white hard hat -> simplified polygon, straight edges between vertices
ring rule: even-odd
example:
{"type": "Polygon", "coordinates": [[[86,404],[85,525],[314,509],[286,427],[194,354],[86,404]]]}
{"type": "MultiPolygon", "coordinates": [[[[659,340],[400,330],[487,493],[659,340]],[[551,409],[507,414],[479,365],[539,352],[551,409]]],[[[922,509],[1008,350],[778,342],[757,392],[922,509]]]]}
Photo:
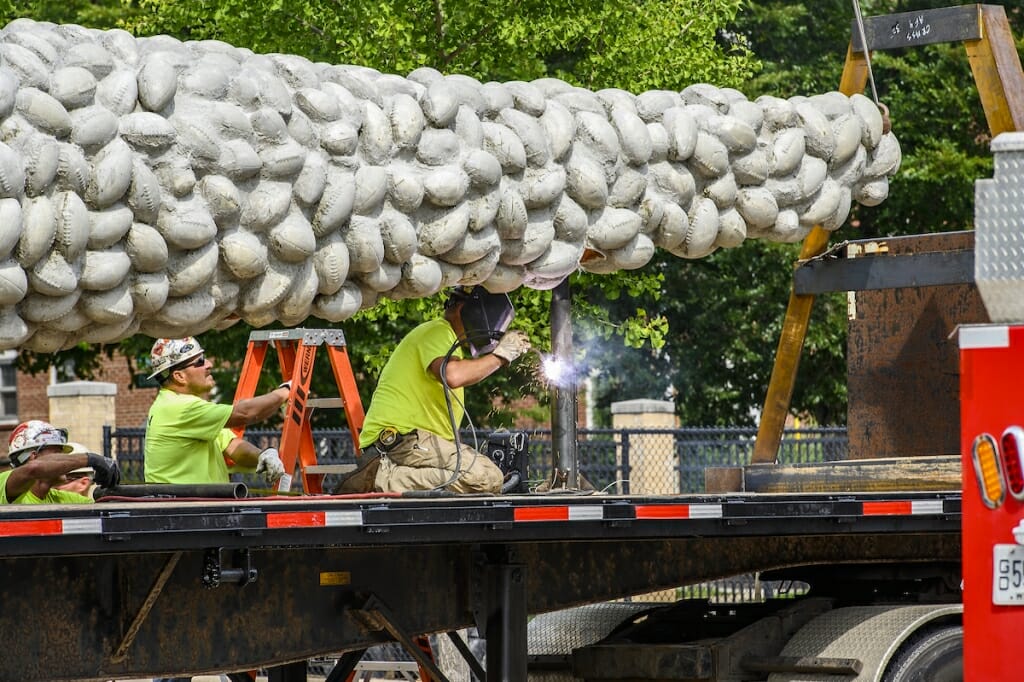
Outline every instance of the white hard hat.
{"type": "Polygon", "coordinates": [[[152,379],[164,373],[189,360],[204,354],[204,350],[196,339],[190,336],[179,339],[160,338],[152,346],[150,358],[152,372],[148,378],[152,379]]]}
{"type": "Polygon", "coordinates": [[[9,439],[8,455],[13,466],[21,466],[27,462],[32,453],[46,446],[59,445],[65,453],[71,452],[73,448],[67,441],[68,433],[66,429],[58,428],[47,422],[39,420],[31,420],[19,424],[12,432],[9,439]]]}
{"type": "MultiPolygon", "coordinates": [[[[94,454],[93,452],[81,443],[73,442],[69,442],[68,445],[72,449],[68,452],[71,454],[94,454]]],[[[80,467],[67,472],[67,476],[80,475],[88,475],[91,477],[95,475],[94,467],[86,466],[84,467],[80,467]]]]}

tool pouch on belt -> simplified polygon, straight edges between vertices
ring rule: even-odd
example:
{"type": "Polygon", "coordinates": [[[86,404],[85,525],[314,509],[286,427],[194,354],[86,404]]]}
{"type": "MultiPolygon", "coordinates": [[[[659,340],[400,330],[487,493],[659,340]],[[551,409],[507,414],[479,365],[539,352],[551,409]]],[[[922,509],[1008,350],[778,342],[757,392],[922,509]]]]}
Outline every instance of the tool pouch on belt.
{"type": "Polygon", "coordinates": [[[380,464],[380,455],[389,452],[402,442],[404,436],[398,433],[395,429],[388,427],[383,429],[374,443],[363,450],[362,461],[357,469],[343,478],[335,489],[335,494],[348,494],[373,492],[375,488],[374,483],[380,464]]]}
{"type": "Polygon", "coordinates": [[[334,490],[334,494],[349,494],[373,492],[375,479],[380,463],[380,454],[373,445],[363,449],[361,462],[356,470],[344,476],[334,490]]]}

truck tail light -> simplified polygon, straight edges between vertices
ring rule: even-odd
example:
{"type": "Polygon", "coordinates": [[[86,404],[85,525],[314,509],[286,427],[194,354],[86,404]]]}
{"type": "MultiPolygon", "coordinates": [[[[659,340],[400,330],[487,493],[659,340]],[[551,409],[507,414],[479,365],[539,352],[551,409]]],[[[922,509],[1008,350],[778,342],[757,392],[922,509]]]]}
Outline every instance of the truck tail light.
{"type": "Polygon", "coordinates": [[[1016,499],[1020,500],[1024,499],[1024,460],[1024,429],[1018,426],[1010,426],[1002,434],[1000,450],[1008,489],[1011,495],[1016,499]]]}
{"type": "Polygon", "coordinates": [[[1002,505],[1005,498],[1005,492],[1004,475],[997,445],[994,437],[987,433],[982,433],[975,438],[972,448],[972,459],[983,502],[988,508],[995,509],[1002,505]]]}

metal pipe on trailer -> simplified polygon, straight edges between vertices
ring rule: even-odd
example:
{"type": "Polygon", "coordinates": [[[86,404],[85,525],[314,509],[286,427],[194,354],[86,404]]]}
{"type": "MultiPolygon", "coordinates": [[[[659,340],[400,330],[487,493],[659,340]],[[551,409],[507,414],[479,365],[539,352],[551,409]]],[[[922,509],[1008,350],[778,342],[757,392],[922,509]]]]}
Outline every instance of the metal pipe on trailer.
{"type": "MultiPolygon", "coordinates": [[[[577,386],[575,372],[569,372],[566,383],[562,386],[552,385],[552,441],[553,457],[552,488],[561,487],[577,490],[580,486],[577,441],[577,386]]],[[[557,361],[567,367],[573,367],[573,348],[571,318],[571,291],[568,277],[552,290],[551,309],[552,353],[557,361]]]]}

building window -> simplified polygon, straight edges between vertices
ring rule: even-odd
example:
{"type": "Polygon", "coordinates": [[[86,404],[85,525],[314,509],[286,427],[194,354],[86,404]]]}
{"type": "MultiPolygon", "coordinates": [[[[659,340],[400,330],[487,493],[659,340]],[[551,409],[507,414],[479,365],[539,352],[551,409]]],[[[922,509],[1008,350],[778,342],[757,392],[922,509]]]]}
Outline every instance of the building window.
{"type": "Polygon", "coordinates": [[[7,424],[17,423],[18,419],[17,390],[17,375],[16,366],[17,354],[13,351],[0,352],[0,423],[7,424]]]}

